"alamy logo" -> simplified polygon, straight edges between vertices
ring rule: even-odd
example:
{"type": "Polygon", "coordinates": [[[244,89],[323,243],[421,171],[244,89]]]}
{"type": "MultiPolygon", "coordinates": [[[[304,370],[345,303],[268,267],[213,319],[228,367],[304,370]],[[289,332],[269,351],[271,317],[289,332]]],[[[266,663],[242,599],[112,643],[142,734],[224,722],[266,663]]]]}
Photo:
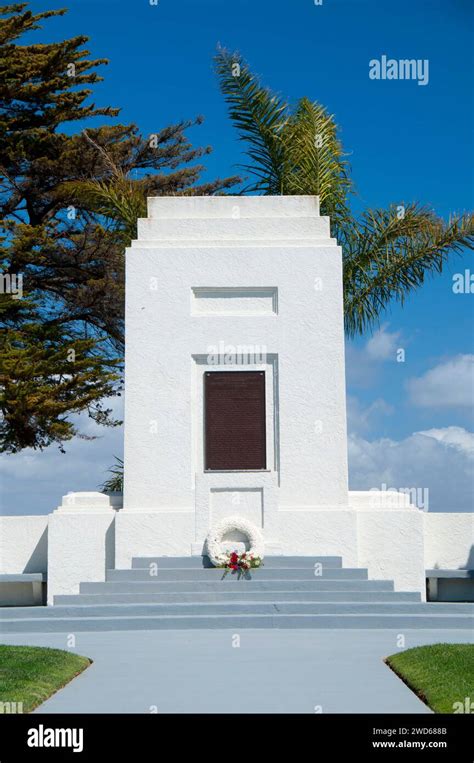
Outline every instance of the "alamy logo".
{"type": "Polygon", "coordinates": [[[463,701],[458,701],[453,703],[453,713],[457,714],[461,713],[462,714],[474,714],[474,701],[472,701],[470,697],[465,697],[463,701]]]}
{"type": "Polygon", "coordinates": [[[388,487],[386,483],[382,483],[381,488],[371,488],[369,492],[373,492],[370,502],[372,506],[381,506],[387,508],[406,508],[406,496],[409,496],[410,503],[420,509],[428,511],[429,507],[429,488],[415,487],[388,487]]]}
{"type": "Polygon", "coordinates": [[[41,724],[38,728],[29,728],[27,743],[29,747],[47,747],[72,748],[73,752],[83,752],[83,729],[71,728],[46,728],[41,724]]]}
{"type": "Polygon", "coordinates": [[[469,269],[465,269],[464,273],[457,273],[452,276],[453,284],[452,289],[453,293],[458,294],[474,294],[474,274],[469,269]]]}
{"type": "Polygon", "coordinates": [[[0,276],[0,294],[11,294],[13,299],[21,299],[23,295],[23,274],[7,273],[2,273],[0,276]]]}
{"type": "Polygon", "coordinates": [[[417,81],[418,85],[424,86],[429,83],[429,59],[392,59],[383,54],[380,59],[373,59],[369,61],[369,78],[375,80],[412,80],[417,81]]]}
{"type": "Polygon", "coordinates": [[[23,714],[23,702],[18,702],[0,701],[0,714],[23,714]]]}
{"type": "Polygon", "coordinates": [[[247,365],[262,364],[266,362],[267,350],[265,345],[235,345],[227,344],[223,341],[219,341],[218,345],[211,345],[207,347],[207,363],[210,365],[247,365]]]}

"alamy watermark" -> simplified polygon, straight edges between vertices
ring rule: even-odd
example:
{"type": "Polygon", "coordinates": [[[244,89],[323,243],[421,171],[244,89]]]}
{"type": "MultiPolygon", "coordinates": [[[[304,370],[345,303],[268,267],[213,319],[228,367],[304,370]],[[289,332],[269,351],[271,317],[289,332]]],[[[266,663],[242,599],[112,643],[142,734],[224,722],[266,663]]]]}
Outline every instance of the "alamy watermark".
{"type": "Polygon", "coordinates": [[[28,730],[27,745],[33,748],[72,748],[72,752],[82,752],[84,748],[84,732],[82,728],[49,728],[41,724],[37,727],[33,727],[28,730]]]}
{"type": "Polygon", "coordinates": [[[237,345],[227,344],[222,340],[216,345],[209,345],[207,348],[207,361],[208,365],[252,365],[265,364],[267,357],[267,349],[265,345],[237,345]]]}
{"type": "Polygon", "coordinates": [[[13,299],[22,299],[23,295],[23,274],[7,273],[2,273],[0,276],[0,294],[10,294],[13,299]]]}
{"type": "Polygon", "coordinates": [[[383,54],[380,59],[371,59],[369,62],[369,78],[373,80],[410,80],[417,81],[418,85],[424,86],[429,83],[429,59],[395,59],[389,58],[383,54]]]}
{"type": "Polygon", "coordinates": [[[389,487],[383,482],[380,488],[371,488],[370,491],[374,494],[370,501],[371,506],[381,506],[385,508],[405,508],[407,504],[405,496],[409,496],[410,503],[420,509],[428,512],[429,506],[429,488],[425,487],[403,487],[397,488],[393,487],[389,487]]]}
{"type": "Polygon", "coordinates": [[[474,701],[469,697],[465,697],[463,701],[458,701],[453,703],[453,713],[458,714],[474,714],[474,701]]]}
{"type": "Polygon", "coordinates": [[[23,714],[24,710],[23,709],[23,702],[9,701],[0,701],[0,714],[23,714]]]}
{"type": "Polygon", "coordinates": [[[465,269],[463,273],[455,273],[452,277],[453,284],[452,286],[452,290],[454,294],[474,294],[474,274],[469,269],[465,269]]]}

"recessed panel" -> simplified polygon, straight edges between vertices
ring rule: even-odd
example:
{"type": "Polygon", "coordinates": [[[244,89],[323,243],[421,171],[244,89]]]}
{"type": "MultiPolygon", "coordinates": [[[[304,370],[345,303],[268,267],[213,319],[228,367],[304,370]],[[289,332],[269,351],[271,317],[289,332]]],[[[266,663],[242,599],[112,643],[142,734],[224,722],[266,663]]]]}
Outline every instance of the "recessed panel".
{"type": "Polygon", "coordinates": [[[227,517],[238,516],[244,518],[259,527],[263,528],[263,492],[261,488],[237,488],[233,489],[211,489],[210,494],[210,507],[211,511],[210,522],[214,524],[227,517]]]}
{"type": "Polygon", "coordinates": [[[208,288],[200,287],[192,289],[192,301],[191,310],[192,314],[213,316],[224,315],[273,315],[277,313],[277,287],[264,287],[260,288],[254,287],[230,287],[208,288]]]}

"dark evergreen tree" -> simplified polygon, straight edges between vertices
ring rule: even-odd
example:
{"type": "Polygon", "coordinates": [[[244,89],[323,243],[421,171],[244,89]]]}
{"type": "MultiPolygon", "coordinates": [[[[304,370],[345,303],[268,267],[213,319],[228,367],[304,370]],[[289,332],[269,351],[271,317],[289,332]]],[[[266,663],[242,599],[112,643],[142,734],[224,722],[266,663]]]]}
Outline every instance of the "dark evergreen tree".
{"type": "Polygon", "coordinates": [[[33,14],[23,2],[0,8],[0,211],[4,231],[0,267],[2,308],[0,313],[2,362],[0,369],[1,449],[10,451],[62,442],[77,434],[70,415],[85,410],[105,424],[115,423],[100,401],[115,394],[120,386],[120,360],[123,350],[124,250],[133,232],[130,216],[141,214],[146,195],[219,193],[234,185],[238,177],[198,184],[204,168],[200,162],[211,148],[193,148],[186,136],[186,129],[201,122],[200,118],[168,126],[149,136],[141,136],[136,125],[110,124],[89,127],[71,135],[63,129],[65,123],[118,116],[118,108],[98,108],[90,99],[93,85],[101,80],[96,68],[108,62],[104,59],[89,60],[85,35],[49,44],[21,44],[21,38],[52,17],[65,14],[65,9],[33,14]],[[22,300],[8,290],[12,279],[22,273],[23,281],[22,300]],[[111,191],[115,201],[105,206],[99,194],[111,191]]]}

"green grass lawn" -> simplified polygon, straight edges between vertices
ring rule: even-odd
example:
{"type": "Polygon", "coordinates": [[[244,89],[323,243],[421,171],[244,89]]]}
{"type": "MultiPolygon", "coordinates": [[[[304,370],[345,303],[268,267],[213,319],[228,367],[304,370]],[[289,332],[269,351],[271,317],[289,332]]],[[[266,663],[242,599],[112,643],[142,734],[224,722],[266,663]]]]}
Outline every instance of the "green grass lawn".
{"type": "Polygon", "coordinates": [[[0,645],[0,703],[23,703],[23,712],[27,713],[31,711],[84,670],[91,662],[88,658],[65,651],[56,649],[37,647],[0,645]]]}
{"type": "Polygon", "coordinates": [[[386,662],[413,691],[436,713],[447,713],[460,712],[458,703],[467,704],[474,701],[474,644],[440,644],[417,647],[394,654],[387,658],[386,662]]]}

